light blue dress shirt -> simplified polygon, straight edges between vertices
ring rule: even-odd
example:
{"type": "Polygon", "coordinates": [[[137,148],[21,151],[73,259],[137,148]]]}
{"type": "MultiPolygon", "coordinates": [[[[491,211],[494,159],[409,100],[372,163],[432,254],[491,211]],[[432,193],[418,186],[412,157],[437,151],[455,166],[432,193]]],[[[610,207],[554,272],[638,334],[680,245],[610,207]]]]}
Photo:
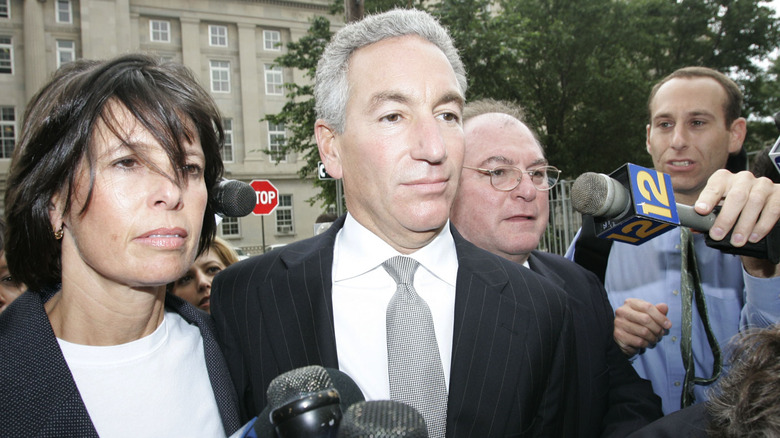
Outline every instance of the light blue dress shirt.
{"type": "MultiPolygon", "coordinates": [[[[666,302],[669,306],[668,316],[673,326],[658,344],[641,352],[631,360],[640,376],[651,381],[655,392],[661,397],[665,414],[679,410],[685,372],[680,351],[681,330],[682,326],[680,285],[681,273],[680,230],[676,228],[639,246],[617,242],[612,245],[605,276],[605,285],[611,305],[615,309],[623,305],[627,298],[639,298],[655,304],[666,302]]],[[[724,369],[728,358],[727,344],[732,337],[747,327],[765,327],[780,320],[780,277],[765,279],[753,277],[744,271],[739,256],[726,254],[706,246],[704,235],[695,235],[696,255],[712,329],[723,351],[724,369]]],[[[714,360],[703,326],[694,305],[692,344],[697,378],[712,376],[714,360]]],[[[696,403],[707,399],[708,386],[695,385],[696,403]]],[[[574,249],[573,243],[565,257],[573,261],[574,249]]]]}

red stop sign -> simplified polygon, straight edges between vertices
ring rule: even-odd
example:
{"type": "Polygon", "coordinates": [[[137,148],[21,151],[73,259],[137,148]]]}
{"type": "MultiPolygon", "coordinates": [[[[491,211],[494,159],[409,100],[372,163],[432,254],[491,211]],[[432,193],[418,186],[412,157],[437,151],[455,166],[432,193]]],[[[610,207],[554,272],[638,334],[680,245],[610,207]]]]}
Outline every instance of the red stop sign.
{"type": "Polygon", "coordinates": [[[257,203],[253,211],[253,214],[258,215],[269,215],[277,207],[279,200],[277,188],[268,180],[253,180],[250,184],[255,190],[257,197],[257,203]]]}

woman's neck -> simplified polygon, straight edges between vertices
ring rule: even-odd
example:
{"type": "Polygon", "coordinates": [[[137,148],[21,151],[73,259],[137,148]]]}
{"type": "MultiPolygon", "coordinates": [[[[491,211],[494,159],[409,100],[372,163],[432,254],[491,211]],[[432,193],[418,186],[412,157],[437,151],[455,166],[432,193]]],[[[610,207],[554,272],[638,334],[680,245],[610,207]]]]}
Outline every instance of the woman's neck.
{"type": "Polygon", "coordinates": [[[45,308],[55,334],[58,338],[76,344],[100,346],[118,345],[133,341],[149,335],[163,322],[164,313],[165,285],[147,289],[137,289],[116,286],[112,288],[85,288],[69,282],[63,277],[63,288],[46,303],[45,308]]]}

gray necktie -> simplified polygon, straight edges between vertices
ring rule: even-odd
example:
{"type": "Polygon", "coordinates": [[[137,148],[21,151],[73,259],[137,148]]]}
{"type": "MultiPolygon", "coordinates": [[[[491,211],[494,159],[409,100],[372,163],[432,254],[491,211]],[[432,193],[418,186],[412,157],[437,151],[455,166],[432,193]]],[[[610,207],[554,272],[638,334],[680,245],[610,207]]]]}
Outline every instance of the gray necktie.
{"type": "Polygon", "coordinates": [[[397,283],[397,289],[388,306],[386,316],[390,394],[391,399],[409,404],[420,412],[425,420],[430,438],[444,438],[446,426],[447,390],[431,313],[427,304],[416,292],[413,286],[414,274],[420,263],[410,257],[396,256],[384,262],[382,266],[397,283]]]}

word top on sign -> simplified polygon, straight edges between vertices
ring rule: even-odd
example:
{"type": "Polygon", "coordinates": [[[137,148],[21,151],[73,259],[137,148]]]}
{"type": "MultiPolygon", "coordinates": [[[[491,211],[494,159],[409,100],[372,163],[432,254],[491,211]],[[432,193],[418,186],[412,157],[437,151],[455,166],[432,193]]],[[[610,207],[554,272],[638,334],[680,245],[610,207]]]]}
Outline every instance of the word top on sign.
{"type": "Polygon", "coordinates": [[[255,191],[257,196],[257,203],[252,212],[255,215],[267,215],[273,212],[278,205],[279,201],[278,190],[269,180],[253,180],[250,184],[255,191]]]}

